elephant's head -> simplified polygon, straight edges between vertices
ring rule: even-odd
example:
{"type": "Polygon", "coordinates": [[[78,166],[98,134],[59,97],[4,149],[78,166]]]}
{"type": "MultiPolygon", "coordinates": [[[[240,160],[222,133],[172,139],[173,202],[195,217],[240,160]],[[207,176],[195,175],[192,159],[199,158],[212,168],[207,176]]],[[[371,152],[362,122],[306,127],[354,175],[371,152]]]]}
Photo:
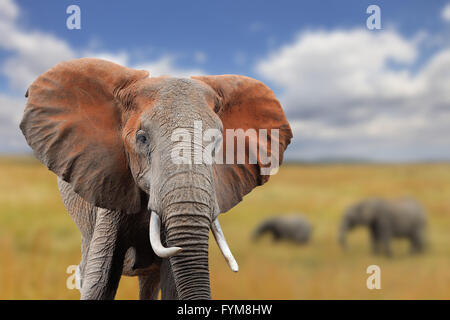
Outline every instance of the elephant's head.
{"type": "Polygon", "coordinates": [[[377,209],[379,205],[379,201],[376,199],[369,199],[353,205],[348,208],[345,213],[341,222],[339,233],[339,241],[342,247],[346,248],[346,236],[347,232],[359,226],[370,226],[373,222],[376,215],[377,209]]]}
{"type": "Polygon", "coordinates": [[[40,76],[27,91],[28,104],[20,127],[37,158],[61,178],[71,184],[76,193],[95,206],[135,214],[150,212],[150,239],[153,250],[158,256],[169,259],[178,296],[182,299],[210,298],[208,258],[208,240],[210,228],[232,269],[237,270],[237,265],[226,243],[217,219],[219,213],[225,212],[240,202],[243,196],[268,180],[268,167],[278,167],[282,160],[284,151],[291,139],[292,133],[281,106],[272,91],[262,83],[247,77],[230,75],[193,77],[189,79],[162,77],[149,77],[148,72],[135,70],[102,60],[85,58],[61,63],[40,76]],[[239,151],[239,140],[242,136],[249,145],[255,145],[239,151]],[[217,133],[223,133],[223,152],[216,148],[221,140],[217,133]],[[211,161],[213,151],[219,161],[211,161]],[[234,129],[243,129],[238,135],[234,129]]]}

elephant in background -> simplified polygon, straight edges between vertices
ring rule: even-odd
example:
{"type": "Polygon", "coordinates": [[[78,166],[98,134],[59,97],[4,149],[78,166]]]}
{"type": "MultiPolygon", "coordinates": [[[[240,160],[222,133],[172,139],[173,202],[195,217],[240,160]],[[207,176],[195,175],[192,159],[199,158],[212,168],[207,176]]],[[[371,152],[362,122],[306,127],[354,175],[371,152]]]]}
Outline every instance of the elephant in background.
{"type": "Polygon", "coordinates": [[[387,200],[376,198],[369,198],[355,204],[348,208],[342,219],[339,232],[339,241],[344,248],[346,248],[346,236],[348,232],[358,226],[364,226],[368,228],[370,232],[372,250],[374,254],[383,253],[388,256],[392,256],[391,243],[392,238],[408,238],[411,244],[411,253],[417,253],[423,251],[424,247],[424,233],[426,225],[426,216],[424,210],[420,204],[412,199],[406,198],[387,200]]]}
{"type": "Polygon", "coordinates": [[[272,235],[274,241],[285,240],[300,244],[305,244],[309,242],[313,229],[312,225],[308,222],[306,218],[297,214],[292,214],[294,215],[277,216],[268,219],[262,222],[253,232],[253,240],[257,240],[263,235],[268,233],[272,235]]]}
{"type": "Polygon", "coordinates": [[[60,63],[43,74],[30,86],[26,94],[28,101],[20,127],[35,156],[57,175],[59,188],[64,204],[82,234],[82,259],[76,272],[82,299],[113,299],[122,274],[139,276],[140,299],[156,299],[161,288],[162,299],[211,299],[208,253],[208,242],[210,229],[232,271],[237,271],[238,267],[228,246],[217,217],[237,204],[254,188],[267,182],[270,177],[263,170],[281,165],[284,151],[292,138],[291,129],[280,104],[271,90],[258,80],[236,75],[198,76],[188,78],[150,77],[147,71],[131,69],[100,59],[83,58],[60,63]],[[260,152],[256,162],[248,161],[253,150],[238,150],[236,131],[249,131],[265,130],[267,139],[246,138],[255,143],[260,152]],[[221,157],[213,153],[223,141],[223,147],[232,157],[244,159],[243,163],[220,161],[195,161],[198,156],[221,157]],[[218,131],[223,135],[205,138],[208,130],[218,131]],[[196,139],[196,123],[201,123],[200,140],[196,139]],[[265,150],[267,158],[260,157],[265,150]]]}

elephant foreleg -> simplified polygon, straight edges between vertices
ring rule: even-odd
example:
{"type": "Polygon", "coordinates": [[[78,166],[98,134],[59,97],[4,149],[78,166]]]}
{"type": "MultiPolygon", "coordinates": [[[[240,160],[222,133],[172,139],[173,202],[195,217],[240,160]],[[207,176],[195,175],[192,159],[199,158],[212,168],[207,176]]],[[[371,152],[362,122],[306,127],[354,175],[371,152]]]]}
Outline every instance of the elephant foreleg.
{"type": "Polygon", "coordinates": [[[94,230],[86,257],[85,267],[82,276],[81,299],[113,299],[116,293],[122,272],[125,250],[120,246],[119,231],[118,227],[120,224],[120,212],[103,209],[98,209],[94,230]]]}
{"type": "Polygon", "coordinates": [[[376,225],[372,225],[370,229],[370,236],[372,252],[373,254],[378,255],[380,252],[380,233],[376,225]]]}
{"type": "Polygon", "coordinates": [[[379,255],[380,253],[380,243],[378,239],[379,238],[373,237],[371,239],[371,245],[372,253],[375,255],[379,255]]]}
{"type": "Polygon", "coordinates": [[[424,247],[423,235],[421,231],[415,231],[410,238],[411,246],[410,252],[413,254],[418,253],[423,251],[424,247]]]}
{"type": "Polygon", "coordinates": [[[160,288],[160,270],[159,265],[151,268],[150,272],[147,274],[138,276],[139,282],[139,296],[140,300],[157,300],[160,288]]]}
{"type": "Polygon", "coordinates": [[[277,228],[273,228],[270,230],[272,234],[272,240],[275,242],[277,242],[281,240],[282,238],[282,233],[277,228]]]}
{"type": "Polygon", "coordinates": [[[388,257],[390,257],[392,256],[392,252],[391,243],[392,237],[390,233],[390,232],[385,231],[381,236],[381,241],[385,255],[388,257]]]}
{"type": "Polygon", "coordinates": [[[87,257],[89,250],[89,245],[91,238],[88,239],[83,236],[82,235],[81,244],[81,249],[82,257],[81,261],[77,267],[76,272],[76,278],[77,288],[81,291],[82,284],[83,280],[82,276],[85,272],[87,257]]]}

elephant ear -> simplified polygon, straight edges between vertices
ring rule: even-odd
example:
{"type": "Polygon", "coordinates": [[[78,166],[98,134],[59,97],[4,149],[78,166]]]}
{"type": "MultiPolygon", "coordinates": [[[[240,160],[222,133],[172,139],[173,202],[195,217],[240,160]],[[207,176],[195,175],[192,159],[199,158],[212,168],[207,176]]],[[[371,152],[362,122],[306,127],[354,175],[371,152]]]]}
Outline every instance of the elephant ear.
{"type": "Polygon", "coordinates": [[[275,173],[282,162],[284,152],[292,137],[291,129],[280,104],[271,89],[261,82],[251,78],[237,75],[221,75],[219,76],[199,76],[193,78],[209,85],[219,96],[216,103],[215,109],[223,124],[223,164],[214,163],[214,179],[220,212],[226,212],[240,202],[244,196],[257,186],[261,185],[268,181],[271,174],[275,173]],[[246,139],[248,144],[244,151],[238,149],[238,138],[233,135],[240,134],[249,134],[246,139]],[[228,152],[234,155],[233,163],[229,165],[228,152]],[[227,141],[234,140],[233,148],[227,147],[227,141]],[[260,133],[264,133],[264,128],[268,138],[261,137],[260,133]],[[239,161],[241,157],[245,158],[245,162],[239,161]],[[257,146],[258,152],[254,149],[252,145],[257,146]],[[256,134],[251,135],[252,128],[256,134]],[[267,155],[270,159],[266,159],[263,155],[267,155]],[[239,134],[237,129],[243,130],[239,134]],[[252,157],[257,161],[250,161],[252,157]]]}
{"type": "Polygon", "coordinates": [[[34,151],[35,156],[57,175],[70,184],[76,193],[95,206],[115,210],[123,210],[130,213],[139,211],[143,200],[141,192],[135,183],[130,171],[121,135],[122,119],[126,117],[127,107],[120,98],[125,96],[130,103],[129,92],[124,91],[138,80],[148,77],[148,72],[131,69],[104,60],[85,58],[61,63],[52,68],[37,78],[27,91],[28,101],[20,127],[28,143],[34,151]]]}

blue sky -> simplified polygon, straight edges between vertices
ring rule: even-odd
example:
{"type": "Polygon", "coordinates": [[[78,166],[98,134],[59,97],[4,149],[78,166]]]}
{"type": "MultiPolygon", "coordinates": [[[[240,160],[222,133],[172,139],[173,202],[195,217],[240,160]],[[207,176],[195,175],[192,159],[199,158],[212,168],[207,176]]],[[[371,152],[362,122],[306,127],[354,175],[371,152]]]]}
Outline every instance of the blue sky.
{"type": "Polygon", "coordinates": [[[288,159],[345,158],[367,158],[390,161],[450,159],[450,111],[450,101],[445,85],[450,84],[450,1],[311,1],[103,1],[52,1],[0,0],[0,125],[0,152],[21,152],[29,150],[17,129],[25,101],[22,96],[35,77],[60,61],[83,56],[96,56],[134,67],[146,68],[154,75],[169,73],[181,77],[191,74],[242,74],[260,79],[272,87],[281,100],[293,128],[295,137],[287,155],[288,159]],[[369,31],[366,27],[366,7],[376,3],[381,9],[382,30],[369,31]],[[81,9],[82,30],[67,30],[66,25],[66,7],[76,3],[81,9]]]}
{"type": "Polygon", "coordinates": [[[442,22],[438,17],[446,1],[401,1],[397,0],[381,1],[256,1],[209,1],[205,0],[187,1],[110,1],[103,0],[89,1],[39,1],[19,0],[15,2],[21,7],[21,24],[27,28],[39,30],[53,34],[77,48],[93,47],[111,52],[125,50],[129,51],[134,61],[153,59],[165,54],[176,55],[178,64],[193,67],[200,66],[212,73],[236,73],[254,75],[252,62],[256,59],[264,58],[271,49],[289,42],[302,30],[364,27],[367,16],[365,10],[371,4],[377,3],[382,9],[383,25],[395,26],[397,30],[406,36],[413,36],[419,29],[438,33],[442,28],[442,22]],[[79,5],[82,11],[82,29],[74,31],[65,28],[66,8],[73,3],[79,5]],[[208,57],[204,63],[198,63],[195,58],[197,52],[202,52],[208,57]],[[244,63],[239,59],[239,55],[245,56],[244,63]]]}

